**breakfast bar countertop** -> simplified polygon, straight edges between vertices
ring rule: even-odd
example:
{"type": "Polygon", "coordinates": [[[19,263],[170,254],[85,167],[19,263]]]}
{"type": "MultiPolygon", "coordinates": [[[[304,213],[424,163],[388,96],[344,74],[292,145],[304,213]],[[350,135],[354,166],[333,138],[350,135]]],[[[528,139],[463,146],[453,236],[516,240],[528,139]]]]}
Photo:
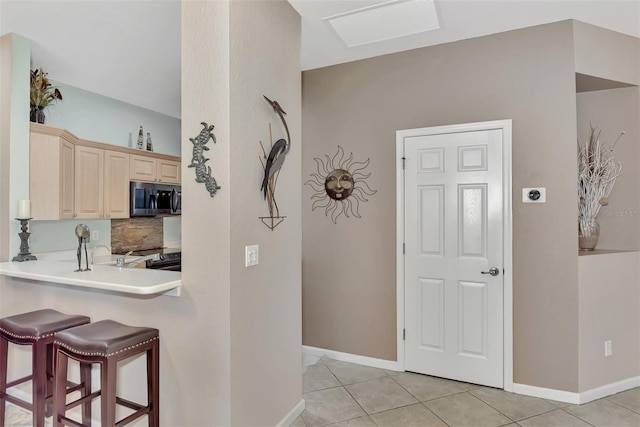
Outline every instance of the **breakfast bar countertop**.
{"type": "Polygon", "coordinates": [[[163,294],[175,296],[180,296],[181,278],[181,272],[136,268],[123,268],[105,264],[93,265],[91,271],[74,272],[77,267],[77,261],[65,260],[61,261],[45,260],[14,262],[6,262],[0,263],[0,275],[44,282],[117,292],[139,295],[148,295],[163,294]]]}

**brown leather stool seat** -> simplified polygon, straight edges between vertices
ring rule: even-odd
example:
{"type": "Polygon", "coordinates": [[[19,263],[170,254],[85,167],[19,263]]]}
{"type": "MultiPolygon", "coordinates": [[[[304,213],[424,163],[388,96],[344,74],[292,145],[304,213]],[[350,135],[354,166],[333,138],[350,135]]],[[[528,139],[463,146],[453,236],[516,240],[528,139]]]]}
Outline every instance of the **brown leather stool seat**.
{"type": "Polygon", "coordinates": [[[56,358],[56,377],[54,426],[70,425],[75,426],[89,426],[91,422],[84,419],[82,425],[66,417],[66,411],[78,405],[87,403],[99,396],[101,397],[101,426],[122,426],[144,415],[148,415],[149,426],[159,427],[159,330],[151,328],[127,326],[111,320],[103,320],[83,326],[68,329],[55,334],[54,347],[56,358]],[[117,372],[117,362],[139,354],[146,351],[147,363],[147,405],[141,405],[116,396],[117,372]],[[85,363],[100,363],[101,389],[68,404],[65,393],[68,361],[69,358],[85,363]],[[128,407],[135,412],[116,423],[116,404],[128,407]]]}
{"type": "MultiPolygon", "coordinates": [[[[0,427],[5,427],[5,413],[6,401],[33,412],[33,425],[37,427],[43,427],[45,420],[45,405],[52,403],[53,387],[53,349],[54,333],[69,328],[90,323],[90,318],[82,315],[69,315],[50,309],[45,309],[11,316],[0,319],[0,427]],[[8,343],[32,346],[32,371],[30,375],[7,383],[8,373],[8,343]],[[32,380],[32,404],[7,393],[7,389],[23,383],[32,380]]],[[[69,392],[81,389],[85,384],[81,384],[72,388],[69,392]]]]}

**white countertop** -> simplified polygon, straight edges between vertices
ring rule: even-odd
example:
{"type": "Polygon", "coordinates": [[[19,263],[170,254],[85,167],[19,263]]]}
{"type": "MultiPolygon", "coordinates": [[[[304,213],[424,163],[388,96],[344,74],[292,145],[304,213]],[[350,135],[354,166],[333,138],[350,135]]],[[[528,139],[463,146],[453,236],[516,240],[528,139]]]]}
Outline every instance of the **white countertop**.
{"type": "Polygon", "coordinates": [[[139,268],[122,268],[107,264],[103,265],[98,264],[93,266],[91,271],[74,272],[77,267],[77,260],[39,260],[35,261],[13,262],[0,262],[0,275],[87,288],[141,295],[165,294],[179,296],[181,283],[181,273],[179,272],[139,268]]]}

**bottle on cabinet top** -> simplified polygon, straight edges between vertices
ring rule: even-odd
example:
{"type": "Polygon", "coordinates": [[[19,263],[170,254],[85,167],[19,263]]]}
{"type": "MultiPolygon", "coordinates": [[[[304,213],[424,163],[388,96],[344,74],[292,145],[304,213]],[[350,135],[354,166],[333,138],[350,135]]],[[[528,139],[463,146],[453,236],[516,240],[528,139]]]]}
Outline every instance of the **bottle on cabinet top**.
{"type": "Polygon", "coordinates": [[[153,152],[153,146],[149,131],[148,133],[147,131],[147,135],[146,150],[149,151],[153,152]]]}
{"type": "Polygon", "coordinates": [[[141,149],[140,150],[144,149],[143,140],[143,135],[144,135],[143,131],[143,127],[141,124],[139,131],[137,141],[137,149],[141,149]]]}

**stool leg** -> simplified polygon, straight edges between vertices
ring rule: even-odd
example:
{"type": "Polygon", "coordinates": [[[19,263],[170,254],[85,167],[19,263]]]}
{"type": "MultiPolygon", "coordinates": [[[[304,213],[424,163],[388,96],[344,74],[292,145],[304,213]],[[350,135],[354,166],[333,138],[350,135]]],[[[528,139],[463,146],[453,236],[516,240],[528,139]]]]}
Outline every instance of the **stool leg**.
{"type": "Polygon", "coordinates": [[[33,391],[32,395],[33,415],[33,423],[34,427],[44,427],[45,411],[46,386],[47,380],[47,344],[40,339],[33,344],[32,367],[32,387],[33,391]]]}
{"type": "Polygon", "coordinates": [[[117,359],[114,357],[106,357],[101,364],[101,426],[115,426],[116,422],[116,392],[117,370],[117,359]]]}
{"type": "Polygon", "coordinates": [[[54,399],[54,407],[55,407],[53,423],[53,427],[63,427],[60,417],[65,416],[66,414],[66,388],[68,365],[68,356],[56,348],[55,354],[56,360],[55,382],[54,399]]]}
{"type": "Polygon", "coordinates": [[[4,398],[6,391],[7,378],[8,356],[8,342],[5,338],[0,336],[0,427],[5,427],[5,408],[6,402],[4,398]]]}
{"type": "Polygon", "coordinates": [[[151,349],[147,351],[147,400],[150,411],[148,417],[148,423],[149,427],[159,427],[159,341],[157,338],[153,343],[151,349]]]}
{"type": "MultiPolygon", "coordinates": [[[[80,380],[83,385],[81,392],[82,397],[88,396],[91,392],[91,371],[92,365],[89,363],[84,363],[80,362],[80,380]]],[[[82,405],[82,423],[87,426],[91,425],[91,400],[88,401],[82,405]]]]}

